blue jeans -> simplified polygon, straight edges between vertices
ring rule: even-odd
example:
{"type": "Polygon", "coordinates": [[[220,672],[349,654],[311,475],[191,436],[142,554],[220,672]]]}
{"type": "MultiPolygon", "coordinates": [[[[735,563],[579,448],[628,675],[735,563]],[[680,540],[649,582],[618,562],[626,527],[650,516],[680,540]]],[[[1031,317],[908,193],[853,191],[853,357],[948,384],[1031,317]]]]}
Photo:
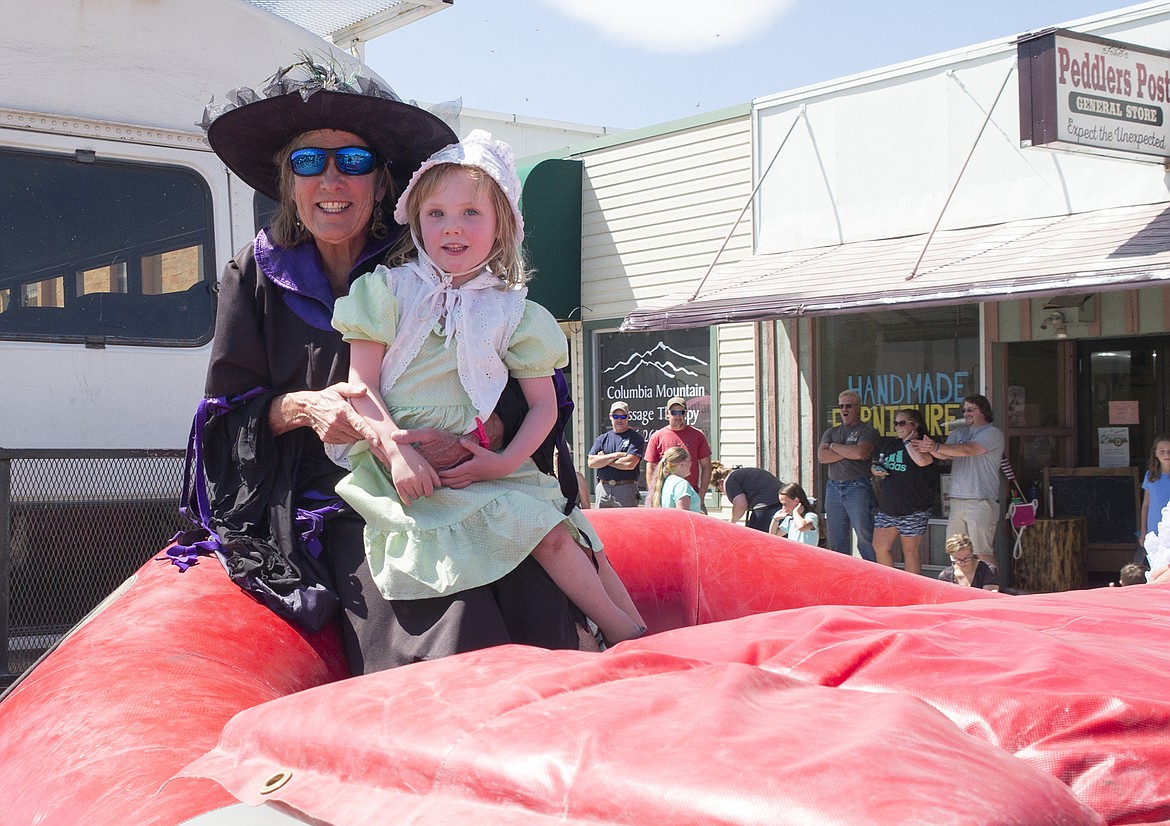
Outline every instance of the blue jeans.
{"type": "Polygon", "coordinates": [[[874,515],[875,500],[872,485],[869,478],[842,482],[830,480],[827,485],[825,507],[829,547],[841,553],[852,554],[851,528],[857,535],[857,544],[860,555],[868,561],[877,561],[873,547],[874,515]]]}

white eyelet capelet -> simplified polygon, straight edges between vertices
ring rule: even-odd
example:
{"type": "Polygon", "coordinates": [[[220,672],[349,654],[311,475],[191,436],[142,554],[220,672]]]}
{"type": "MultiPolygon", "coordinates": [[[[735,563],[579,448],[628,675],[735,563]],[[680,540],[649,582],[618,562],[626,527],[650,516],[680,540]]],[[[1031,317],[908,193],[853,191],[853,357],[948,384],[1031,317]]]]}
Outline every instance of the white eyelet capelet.
{"type": "MultiPolygon", "coordinates": [[[[373,272],[381,274],[398,303],[398,327],[393,341],[388,347],[381,366],[381,391],[384,396],[418,354],[426,338],[441,320],[448,347],[455,338],[459,380],[482,419],[486,420],[494,410],[508,378],[508,371],[503,359],[509,342],[522,320],[525,308],[526,288],[508,289],[499,277],[486,270],[458,288],[452,287],[450,276],[438,277],[438,267],[426,259],[389,269],[381,264],[373,272]]],[[[420,257],[426,256],[419,246],[420,257]]]]}

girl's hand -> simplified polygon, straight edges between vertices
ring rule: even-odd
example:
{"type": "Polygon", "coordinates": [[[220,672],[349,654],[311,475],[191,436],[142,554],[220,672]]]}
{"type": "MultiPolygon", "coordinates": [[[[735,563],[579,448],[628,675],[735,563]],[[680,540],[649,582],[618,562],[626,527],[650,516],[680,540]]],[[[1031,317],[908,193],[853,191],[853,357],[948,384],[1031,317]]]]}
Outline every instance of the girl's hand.
{"type": "Polygon", "coordinates": [[[482,447],[474,436],[465,436],[459,441],[472,455],[469,460],[439,473],[438,478],[441,484],[456,489],[463,488],[475,482],[502,478],[513,472],[520,464],[482,447]]]}
{"type": "Polygon", "coordinates": [[[793,515],[797,517],[801,517],[804,513],[804,508],[802,503],[798,502],[793,509],[793,515]]]}
{"type": "Polygon", "coordinates": [[[404,505],[409,506],[413,500],[431,495],[440,482],[439,476],[417,451],[408,445],[401,445],[389,451],[389,469],[397,492],[404,505]]]}

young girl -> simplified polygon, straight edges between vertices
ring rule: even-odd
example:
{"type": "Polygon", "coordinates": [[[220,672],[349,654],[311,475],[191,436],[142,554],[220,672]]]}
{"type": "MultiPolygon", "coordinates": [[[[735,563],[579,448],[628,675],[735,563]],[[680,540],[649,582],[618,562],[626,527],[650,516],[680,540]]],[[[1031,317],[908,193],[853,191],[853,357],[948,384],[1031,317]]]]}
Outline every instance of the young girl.
{"type": "Polygon", "coordinates": [[[577,607],[597,624],[609,644],[641,635],[645,623],[601,550],[600,541],[579,511],[566,517],[557,479],[539,472],[530,457],[553,427],[558,413],[552,371],[567,364],[566,340],[553,317],[541,307],[525,300],[527,271],[522,255],[523,221],[518,205],[520,186],[509,146],[476,129],[461,143],[448,146],[423,163],[396,204],[395,221],[410,227],[409,235],[391,255],[393,270],[381,266],[354,282],[348,295],[337,300],[333,324],[351,344],[350,381],[381,390],[351,400],[379,436],[376,449],[360,442],[348,455],[351,472],[336,490],[364,519],[366,552],[373,579],[386,599],[397,601],[428,599],[496,582],[531,554],[577,607]],[[438,474],[410,444],[396,444],[391,434],[399,429],[427,426],[477,437],[470,460],[438,474]],[[512,441],[498,453],[488,450],[482,425],[496,405],[510,374],[517,378],[530,408],[512,441]],[[578,542],[595,549],[596,570],[578,542]]]}
{"type": "Polygon", "coordinates": [[[1163,510],[1170,501],[1170,436],[1160,435],[1153,440],[1147,471],[1142,483],[1144,491],[1140,524],[1143,529],[1139,537],[1139,542],[1142,547],[1135,556],[1135,562],[1142,564],[1145,560],[1145,553],[1144,549],[1146,537],[1149,533],[1157,534],[1163,510]]]}
{"type": "Polygon", "coordinates": [[[686,448],[678,445],[665,450],[656,473],[650,501],[651,507],[675,507],[701,513],[702,504],[697,493],[686,478],[691,469],[691,458],[686,448]]]}
{"type": "Polygon", "coordinates": [[[787,483],[780,488],[779,498],[782,508],[773,518],[769,532],[774,535],[783,536],[794,541],[815,546],[819,545],[820,538],[818,521],[818,515],[813,508],[801,486],[796,483],[787,483]]]}

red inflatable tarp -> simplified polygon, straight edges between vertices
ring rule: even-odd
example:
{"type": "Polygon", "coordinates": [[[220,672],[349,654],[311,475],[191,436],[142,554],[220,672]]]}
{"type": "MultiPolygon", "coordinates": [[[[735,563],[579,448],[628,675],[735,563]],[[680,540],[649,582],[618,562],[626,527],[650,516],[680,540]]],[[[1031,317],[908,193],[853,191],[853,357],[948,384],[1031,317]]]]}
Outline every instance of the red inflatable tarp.
{"type": "Polygon", "coordinates": [[[302,635],[238,592],[209,558],[185,573],[159,562],[148,563],[132,586],[21,681],[0,705],[0,784],[6,823],[169,824],[232,801],[274,805],[324,823],[549,823],[1170,823],[1170,705],[1164,686],[1170,663],[1170,590],[1150,585],[1046,595],[1008,596],[948,585],[676,510],[637,509],[588,512],[654,634],[598,655],[507,646],[338,682],[342,667],[335,634],[302,635]]]}

